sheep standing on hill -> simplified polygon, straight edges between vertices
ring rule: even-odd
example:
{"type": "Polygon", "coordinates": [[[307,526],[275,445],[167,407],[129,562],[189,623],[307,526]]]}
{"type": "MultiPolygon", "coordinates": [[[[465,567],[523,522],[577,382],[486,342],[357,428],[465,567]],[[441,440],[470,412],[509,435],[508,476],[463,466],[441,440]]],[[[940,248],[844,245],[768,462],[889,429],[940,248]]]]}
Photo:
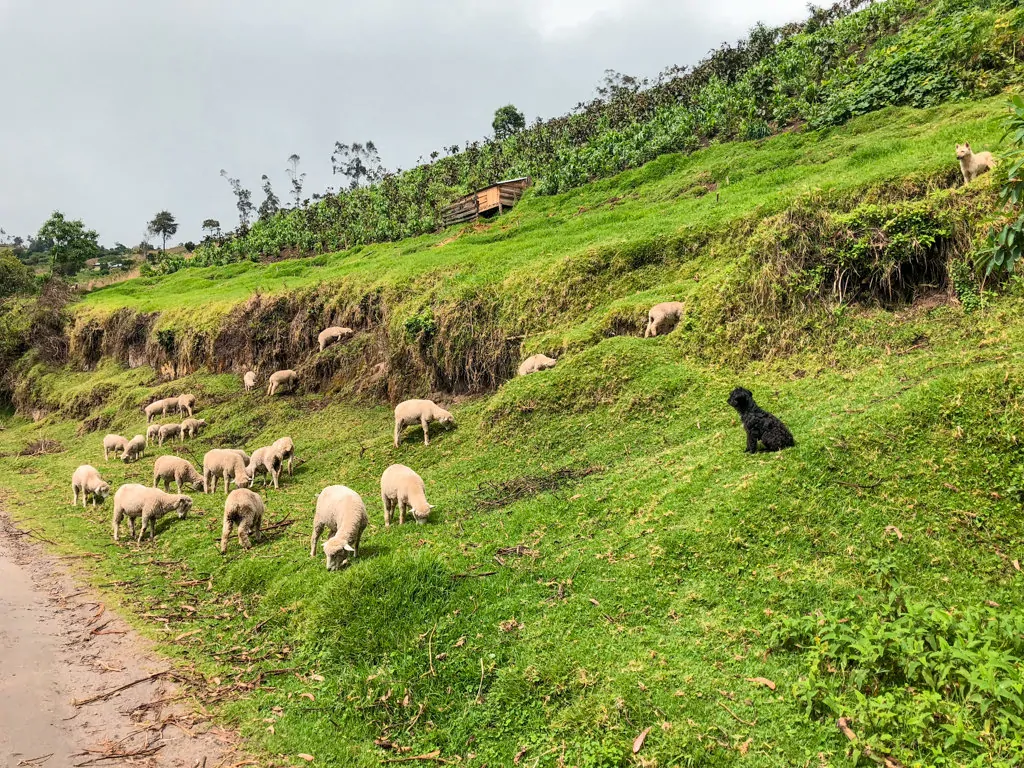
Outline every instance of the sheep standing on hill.
{"type": "Polygon", "coordinates": [[[253,371],[249,370],[244,374],[243,379],[244,388],[245,392],[250,392],[255,388],[257,381],[257,374],[253,371]]]}
{"type": "Polygon", "coordinates": [[[357,555],[362,533],[368,524],[368,519],[364,503],[358,493],[344,486],[334,485],[326,488],[318,495],[311,539],[310,557],[315,557],[317,544],[325,529],[329,532],[330,536],[323,546],[326,557],[327,570],[333,571],[341,569],[349,560],[357,555]]]}
{"type": "Polygon", "coordinates": [[[107,461],[111,452],[116,459],[119,450],[123,454],[127,447],[129,440],[122,436],[114,434],[109,434],[104,437],[103,442],[104,460],[107,461]]]}
{"type": "Polygon", "coordinates": [[[161,447],[166,439],[173,439],[175,437],[179,437],[181,442],[185,441],[181,430],[181,425],[176,423],[161,425],[158,432],[158,443],[161,447]]]}
{"type": "Polygon", "coordinates": [[[287,369],[275,372],[268,379],[269,383],[267,395],[271,396],[287,389],[289,392],[294,392],[298,384],[298,374],[293,370],[287,369]]]}
{"type": "Polygon", "coordinates": [[[215,493],[218,477],[222,477],[224,481],[224,490],[227,495],[230,490],[230,482],[233,480],[238,488],[246,488],[249,484],[249,478],[246,471],[246,464],[238,451],[226,449],[213,449],[204,454],[203,465],[203,479],[207,494],[215,493]]]}
{"type": "Polygon", "coordinates": [[[192,394],[182,394],[177,398],[176,403],[177,412],[182,413],[187,412],[190,418],[194,416],[194,410],[196,402],[196,397],[192,394]]]}
{"type": "Polygon", "coordinates": [[[252,491],[244,488],[240,488],[232,491],[227,497],[225,503],[220,549],[221,554],[226,554],[227,544],[233,527],[237,525],[239,544],[246,549],[251,548],[250,534],[259,534],[265,509],[264,503],[260,496],[252,491]]]}
{"type": "Polygon", "coordinates": [[[205,490],[205,484],[203,476],[198,472],[190,462],[185,459],[171,455],[166,455],[157,458],[154,464],[153,475],[153,487],[159,487],[160,481],[164,482],[166,490],[170,493],[170,485],[172,481],[176,484],[177,493],[181,493],[183,484],[191,485],[194,490],[205,490]]]}
{"type": "Polygon", "coordinates": [[[404,465],[394,464],[387,468],[381,478],[381,494],[384,507],[385,526],[390,528],[395,508],[399,510],[399,525],[404,524],[406,510],[410,509],[418,525],[425,523],[433,506],[426,501],[424,481],[415,471],[404,465]]]}
{"type": "Polygon", "coordinates": [[[163,425],[157,424],[151,424],[147,427],[146,436],[146,442],[147,446],[151,444],[158,439],[160,427],[163,425]]]}
{"type": "Polygon", "coordinates": [[[956,144],[956,153],[965,183],[969,183],[980,175],[989,171],[995,166],[994,158],[991,152],[974,153],[971,148],[969,142],[962,145],[956,144]]]}
{"type": "Polygon", "coordinates": [[[286,436],[278,439],[270,446],[281,455],[283,461],[287,461],[288,473],[292,477],[292,467],[294,455],[294,444],[291,438],[286,436]]]}
{"type": "Polygon", "coordinates": [[[140,543],[147,528],[151,530],[151,539],[155,538],[155,521],[168,512],[177,511],[178,519],[184,519],[192,506],[192,500],[188,495],[166,493],[156,488],[149,488],[140,484],[127,484],[120,487],[114,496],[113,537],[115,542],[119,541],[119,529],[121,521],[126,517],[129,521],[131,536],[135,538],[135,519],[140,518],[142,523],[137,539],[140,543]]]}
{"type": "Polygon", "coordinates": [[[80,465],[72,475],[73,505],[77,506],[78,495],[82,495],[83,508],[87,507],[87,497],[91,495],[94,507],[103,502],[110,492],[109,484],[103,481],[98,471],[92,465],[80,465]]]}
{"type": "Polygon", "coordinates": [[[333,326],[325,329],[318,335],[319,351],[322,352],[329,346],[337,342],[352,336],[355,332],[350,328],[337,326],[333,326]]]}
{"type": "Polygon", "coordinates": [[[147,423],[150,423],[157,414],[166,415],[169,410],[177,406],[177,398],[172,397],[170,398],[165,398],[155,401],[144,408],[144,411],[147,417],[147,423]]]}
{"type": "MultiPolygon", "coordinates": [[[[257,474],[265,474],[271,478],[275,489],[279,488],[279,477],[284,462],[280,453],[271,446],[265,446],[254,451],[246,468],[246,472],[251,486],[257,474]]],[[[264,481],[264,488],[268,484],[265,476],[264,481]]]]}
{"type": "Polygon", "coordinates": [[[645,330],[644,338],[654,337],[667,334],[677,325],[684,310],[682,302],[665,302],[654,305],[648,312],[648,324],[645,330]]]}
{"type": "Polygon", "coordinates": [[[195,437],[208,425],[205,419],[199,419],[189,418],[182,421],[180,425],[181,429],[182,441],[187,437],[195,437]]]}
{"type": "Polygon", "coordinates": [[[550,369],[554,367],[557,361],[554,359],[542,354],[537,354],[529,357],[521,363],[518,369],[518,375],[522,376],[550,369]]]}
{"type": "Polygon", "coordinates": [[[146,439],[141,435],[135,435],[128,443],[121,459],[126,463],[139,460],[144,454],[146,446],[146,439]]]}
{"type": "Polygon", "coordinates": [[[429,400],[414,399],[402,402],[395,409],[394,443],[395,447],[399,446],[401,432],[406,426],[418,423],[422,426],[425,445],[430,445],[428,427],[429,422],[436,421],[444,425],[455,425],[455,420],[451,413],[429,400]]]}

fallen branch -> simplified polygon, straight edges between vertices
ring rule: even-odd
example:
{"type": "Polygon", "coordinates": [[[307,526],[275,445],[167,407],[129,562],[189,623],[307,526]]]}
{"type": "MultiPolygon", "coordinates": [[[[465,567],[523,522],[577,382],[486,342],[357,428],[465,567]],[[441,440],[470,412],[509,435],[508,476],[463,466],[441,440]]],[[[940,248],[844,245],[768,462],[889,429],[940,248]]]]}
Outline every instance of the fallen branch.
{"type": "Polygon", "coordinates": [[[489,572],[471,573],[467,573],[453,574],[451,578],[456,579],[476,577],[485,577],[495,575],[498,571],[487,571],[489,572]]]}
{"type": "Polygon", "coordinates": [[[154,754],[166,745],[160,744],[154,747],[144,749],[129,753],[115,754],[107,755],[82,762],[74,764],[76,768],[108,760],[121,760],[130,758],[145,757],[150,756],[154,754]]]}
{"type": "Polygon", "coordinates": [[[120,692],[145,682],[150,681],[171,673],[171,670],[164,670],[136,680],[108,691],[83,700],[72,700],[73,706],[80,707],[97,701],[106,699],[120,692]]]}
{"type": "Polygon", "coordinates": [[[416,761],[434,761],[447,764],[448,762],[440,757],[440,749],[422,755],[387,759],[379,761],[382,764],[387,764],[402,763],[416,761]]]}
{"type": "Polygon", "coordinates": [[[751,727],[756,726],[757,721],[756,719],[752,722],[745,721],[741,718],[733,711],[726,705],[723,702],[719,701],[717,703],[735,719],[739,722],[743,724],[751,727]]]}

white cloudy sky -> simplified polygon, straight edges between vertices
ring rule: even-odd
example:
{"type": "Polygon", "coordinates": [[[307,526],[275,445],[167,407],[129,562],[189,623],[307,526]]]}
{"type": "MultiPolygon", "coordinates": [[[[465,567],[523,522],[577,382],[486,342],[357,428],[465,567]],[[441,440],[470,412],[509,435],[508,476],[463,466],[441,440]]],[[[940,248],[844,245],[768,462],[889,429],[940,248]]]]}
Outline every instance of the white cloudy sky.
{"type": "Polygon", "coordinates": [[[31,235],[55,208],[99,231],[103,242],[137,244],[154,212],[169,208],[181,221],[180,239],[198,239],[200,221],[213,216],[229,227],[236,222],[233,196],[218,171],[223,167],[252,189],[258,203],[261,174],[269,174],[280,197],[285,197],[287,157],[298,152],[307,176],[307,194],[332,184],[329,158],[335,141],[375,141],[388,167],[408,167],[435,148],[485,136],[496,107],[512,101],[531,119],[561,114],[591,95],[605,68],[649,77],[670,64],[693,64],[721,42],[741,37],[757,21],[774,24],[803,18],[807,0],[719,0],[713,3],[684,0],[371,0],[43,0],[0,0],[0,99],[0,226],[14,234],[31,235]]]}

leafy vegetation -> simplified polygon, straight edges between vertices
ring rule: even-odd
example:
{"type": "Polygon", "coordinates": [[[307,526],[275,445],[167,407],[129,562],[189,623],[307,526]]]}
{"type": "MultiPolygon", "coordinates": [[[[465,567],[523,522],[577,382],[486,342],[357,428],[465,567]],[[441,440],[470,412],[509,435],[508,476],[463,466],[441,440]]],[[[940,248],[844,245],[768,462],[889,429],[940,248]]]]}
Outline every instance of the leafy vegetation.
{"type": "Polygon", "coordinates": [[[1024,213],[1017,214],[1017,219],[1013,218],[1024,202],[1024,180],[1021,175],[1024,164],[1024,98],[1016,94],[1011,101],[1011,112],[1006,121],[1006,136],[1010,138],[1012,149],[1003,157],[1007,166],[1004,172],[1004,181],[999,197],[1009,220],[1001,228],[993,227],[988,248],[982,251],[986,275],[996,272],[1013,273],[1017,263],[1024,255],[1024,213]]]}

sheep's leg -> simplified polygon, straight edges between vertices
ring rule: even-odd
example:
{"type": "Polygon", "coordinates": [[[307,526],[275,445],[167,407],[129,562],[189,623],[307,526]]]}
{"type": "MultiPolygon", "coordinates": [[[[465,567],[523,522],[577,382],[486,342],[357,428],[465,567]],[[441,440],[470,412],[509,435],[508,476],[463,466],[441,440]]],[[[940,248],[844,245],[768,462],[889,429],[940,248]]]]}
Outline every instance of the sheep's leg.
{"type": "Polygon", "coordinates": [[[238,540],[240,545],[245,549],[250,549],[252,545],[248,534],[249,532],[250,522],[247,520],[243,520],[238,527],[238,540]]]}
{"type": "Polygon", "coordinates": [[[311,544],[310,557],[312,558],[316,556],[316,549],[320,538],[324,529],[325,525],[321,524],[316,524],[315,523],[311,540],[311,544]]]}
{"type": "Polygon", "coordinates": [[[396,419],[394,430],[394,446],[397,448],[399,445],[399,439],[401,427],[400,422],[396,419]]]}
{"type": "Polygon", "coordinates": [[[398,502],[399,516],[399,525],[404,525],[405,520],[405,516],[407,505],[405,501],[400,499],[398,502]]]}
{"type": "Polygon", "coordinates": [[[290,478],[292,475],[292,470],[293,456],[289,456],[288,461],[288,472],[290,478]]]}
{"type": "Polygon", "coordinates": [[[273,484],[275,489],[279,489],[279,483],[280,469],[272,470],[273,480],[273,484]]]}
{"type": "Polygon", "coordinates": [[[104,460],[107,461],[108,461],[108,451],[106,447],[104,445],[104,460]]]}
{"type": "Polygon", "coordinates": [[[424,444],[429,446],[429,435],[428,426],[429,420],[425,417],[421,417],[420,422],[423,430],[424,436],[424,444]]]}
{"type": "Polygon", "coordinates": [[[223,476],[225,495],[228,495],[230,492],[230,485],[229,472],[224,470],[223,476]]]}
{"type": "Polygon", "coordinates": [[[74,484],[72,485],[73,491],[73,506],[77,506],[78,493],[78,489],[76,485],[74,484]]]}
{"type": "Polygon", "coordinates": [[[222,528],[222,533],[220,541],[220,551],[223,556],[226,552],[228,541],[232,528],[232,524],[229,518],[225,517],[222,528]]]}
{"type": "Polygon", "coordinates": [[[385,526],[389,528],[391,526],[393,510],[390,499],[386,495],[382,493],[382,500],[384,508],[385,526]]]}
{"type": "Polygon", "coordinates": [[[83,485],[82,488],[82,495],[83,509],[87,508],[87,499],[88,493],[87,486],[83,485]]]}
{"type": "Polygon", "coordinates": [[[129,514],[128,519],[130,531],[130,537],[133,539],[136,539],[135,518],[129,514]]]}
{"type": "Polygon", "coordinates": [[[121,522],[123,516],[121,510],[115,510],[113,521],[113,538],[115,542],[119,542],[119,526],[121,522]]]}

